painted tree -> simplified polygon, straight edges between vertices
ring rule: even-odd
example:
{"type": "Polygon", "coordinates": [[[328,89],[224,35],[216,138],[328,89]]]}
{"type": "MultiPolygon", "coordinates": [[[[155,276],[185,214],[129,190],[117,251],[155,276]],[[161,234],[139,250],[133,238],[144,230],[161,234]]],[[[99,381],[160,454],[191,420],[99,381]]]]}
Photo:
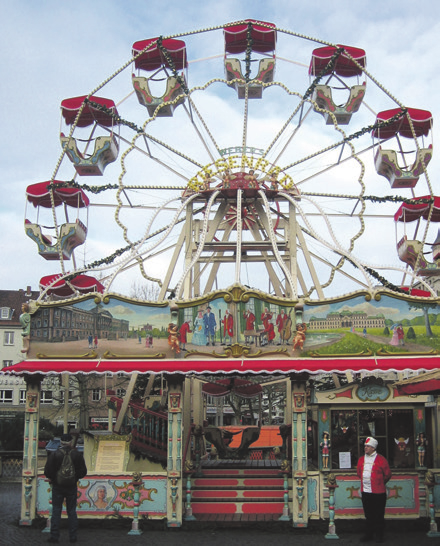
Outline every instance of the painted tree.
{"type": "Polygon", "coordinates": [[[431,338],[435,337],[432,331],[431,327],[431,323],[429,313],[429,309],[437,309],[438,307],[437,303],[419,302],[408,302],[409,309],[417,310],[421,310],[423,312],[424,322],[426,333],[426,337],[431,338]]]}

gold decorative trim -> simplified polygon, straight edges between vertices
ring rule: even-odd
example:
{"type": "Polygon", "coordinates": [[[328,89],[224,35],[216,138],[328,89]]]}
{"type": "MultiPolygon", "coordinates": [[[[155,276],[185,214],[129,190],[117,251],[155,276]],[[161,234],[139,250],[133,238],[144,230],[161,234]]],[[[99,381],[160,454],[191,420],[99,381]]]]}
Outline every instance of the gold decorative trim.
{"type": "Polygon", "coordinates": [[[209,351],[190,350],[185,354],[185,358],[193,356],[207,356],[217,358],[238,358],[245,357],[254,358],[265,357],[269,355],[282,355],[289,356],[286,348],[277,349],[273,351],[262,351],[261,349],[256,352],[252,353],[249,346],[236,343],[229,346],[226,346],[220,354],[214,351],[209,352],[209,351]]]}
{"type": "Polygon", "coordinates": [[[117,354],[110,352],[112,351],[107,351],[103,354],[103,358],[110,359],[141,359],[145,360],[152,359],[163,359],[167,356],[163,353],[156,353],[152,355],[137,355],[121,354],[117,354]]]}
{"type": "Polygon", "coordinates": [[[356,353],[334,354],[323,354],[316,352],[311,352],[309,356],[313,358],[346,358],[362,356],[372,356],[374,353],[369,349],[367,350],[356,353]]]}
{"type": "Polygon", "coordinates": [[[37,359],[64,359],[68,360],[75,359],[96,359],[98,358],[98,354],[94,351],[90,352],[89,352],[79,355],[64,354],[62,355],[49,355],[41,353],[37,353],[36,356],[37,359]]]}
{"type": "Polygon", "coordinates": [[[439,354],[439,351],[435,349],[431,349],[431,350],[425,352],[421,351],[411,352],[391,352],[384,348],[382,348],[377,351],[377,355],[380,356],[396,356],[400,357],[405,356],[415,356],[434,355],[439,354]]]}

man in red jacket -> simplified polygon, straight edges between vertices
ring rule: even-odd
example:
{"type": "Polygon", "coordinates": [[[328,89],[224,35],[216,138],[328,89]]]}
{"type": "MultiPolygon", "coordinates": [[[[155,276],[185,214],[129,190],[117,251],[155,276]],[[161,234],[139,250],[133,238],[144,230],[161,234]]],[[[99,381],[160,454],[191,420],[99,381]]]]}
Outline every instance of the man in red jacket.
{"type": "Polygon", "coordinates": [[[362,503],[366,521],[366,532],[365,536],[361,538],[361,542],[365,542],[372,541],[375,533],[377,543],[384,542],[384,522],[386,499],[386,483],[391,479],[391,473],[389,465],[386,459],[375,451],[379,442],[374,438],[368,437],[365,441],[364,447],[365,455],[359,459],[357,466],[357,474],[361,481],[361,487],[362,503]]]}

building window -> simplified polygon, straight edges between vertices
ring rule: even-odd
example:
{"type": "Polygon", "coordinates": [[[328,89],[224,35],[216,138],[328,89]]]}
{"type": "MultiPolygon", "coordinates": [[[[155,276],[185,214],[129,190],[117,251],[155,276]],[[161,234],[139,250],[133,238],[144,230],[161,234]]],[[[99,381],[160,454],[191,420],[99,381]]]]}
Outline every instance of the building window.
{"type": "Polygon", "coordinates": [[[416,464],[414,434],[413,409],[400,409],[396,408],[382,409],[371,409],[357,410],[332,410],[331,415],[331,442],[332,468],[339,469],[341,460],[350,460],[352,468],[356,468],[357,462],[364,452],[363,448],[365,440],[368,436],[374,436],[378,441],[377,452],[386,457],[392,468],[414,468],[416,464]]]}
{"type": "MultiPolygon", "coordinates": [[[[60,398],[60,402],[61,404],[64,403],[65,397],[65,391],[63,390],[59,392],[60,398]]],[[[69,390],[68,399],[68,403],[72,403],[73,401],[73,391],[69,390]]]]}
{"type": "Polygon", "coordinates": [[[21,389],[19,392],[19,403],[21,404],[25,404],[26,402],[26,391],[25,389],[21,389]]]}
{"type": "Polygon", "coordinates": [[[0,403],[12,403],[13,399],[13,391],[11,390],[0,390],[0,403]]]}
{"type": "Polygon", "coordinates": [[[92,401],[96,402],[100,401],[101,397],[101,389],[97,388],[92,390],[92,401]]]}
{"type": "Polygon", "coordinates": [[[13,365],[13,361],[11,360],[3,360],[3,368],[8,367],[13,365]]]}
{"type": "Polygon", "coordinates": [[[5,331],[4,334],[4,345],[8,345],[10,346],[14,345],[14,332],[9,331],[5,331]]]}
{"type": "Polygon", "coordinates": [[[48,390],[47,391],[43,390],[42,392],[41,390],[41,396],[40,400],[41,404],[51,404],[53,401],[53,392],[48,390]]]}
{"type": "Polygon", "coordinates": [[[0,318],[4,320],[5,319],[9,319],[10,317],[10,308],[6,307],[1,307],[0,310],[0,318]]]}
{"type": "Polygon", "coordinates": [[[117,391],[117,396],[120,397],[124,397],[126,393],[126,390],[121,388],[118,388],[117,391]]]}

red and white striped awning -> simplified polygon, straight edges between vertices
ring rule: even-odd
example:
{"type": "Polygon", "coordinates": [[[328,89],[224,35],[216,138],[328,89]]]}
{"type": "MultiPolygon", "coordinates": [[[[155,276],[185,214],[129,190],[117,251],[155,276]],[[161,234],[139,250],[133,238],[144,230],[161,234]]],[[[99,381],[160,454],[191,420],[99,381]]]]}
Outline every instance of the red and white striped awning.
{"type": "Polygon", "coordinates": [[[81,373],[85,374],[126,373],[157,374],[161,373],[178,374],[276,374],[309,373],[313,374],[326,373],[367,372],[371,373],[388,372],[423,371],[433,371],[440,368],[440,357],[435,355],[402,356],[372,356],[351,358],[255,359],[201,359],[197,360],[175,359],[142,360],[72,359],[54,359],[26,360],[2,370],[2,372],[9,374],[54,374],[67,373],[72,374],[81,373]]]}

